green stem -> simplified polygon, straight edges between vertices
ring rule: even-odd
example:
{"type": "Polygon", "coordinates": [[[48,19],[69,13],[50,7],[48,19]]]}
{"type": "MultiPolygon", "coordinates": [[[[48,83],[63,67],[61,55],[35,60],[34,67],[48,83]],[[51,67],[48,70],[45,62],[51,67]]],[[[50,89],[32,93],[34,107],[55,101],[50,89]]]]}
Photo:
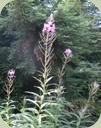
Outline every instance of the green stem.
{"type": "Polygon", "coordinates": [[[48,34],[47,37],[45,41],[45,47],[44,60],[44,69],[42,77],[43,75],[43,83],[42,87],[43,91],[43,94],[41,94],[41,98],[40,105],[38,119],[39,117],[39,122],[38,123],[39,127],[40,127],[42,123],[41,112],[42,111],[41,107],[43,103],[45,98],[46,88],[47,82],[46,84],[47,78],[48,74],[49,76],[47,64],[48,58],[50,53],[48,53],[48,34]]]}

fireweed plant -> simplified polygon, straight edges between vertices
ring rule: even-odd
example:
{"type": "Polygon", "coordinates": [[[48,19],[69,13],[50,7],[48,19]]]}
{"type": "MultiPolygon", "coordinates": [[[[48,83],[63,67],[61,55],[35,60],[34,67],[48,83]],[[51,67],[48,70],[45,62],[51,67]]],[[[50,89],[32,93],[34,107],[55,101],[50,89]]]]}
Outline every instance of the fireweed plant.
{"type": "Polygon", "coordinates": [[[67,101],[66,100],[63,95],[63,94],[65,90],[63,86],[63,77],[65,73],[65,69],[67,64],[71,59],[73,55],[72,51],[69,47],[64,51],[63,56],[64,59],[63,64],[58,73],[58,83],[53,83],[52,80],[54,76],[52,74],[53,61],[54,53],[53,44],[56,38],[56,29],[55,22],[53,16],[54,15],[51,15],[44,24],[43,27],[41,34],[40,33],[41,40],[39,43],[39,47],[44,57],[45,58],[41,58],[42,68],[38,71],[38,76],[34,77],[40,84],[40,86],[36,86],[36,87],[39,91],[37,93],[33,91],[31,92],[28,91],[26,92],[29,96],[29,98],[24,97],[20,113],[15,114],[10,112],[12,108],[13,110],[14,105],[11,104],[13,103],[11,100],[11,94],[14,88],[13,84],[15,77],[15,70],[12,69],[8,71],[7,77],[7,81],[9,81],[5,85],[4,89],[6,93],[5,111],[1,112],[2,117],[7,121],[9,121],[9,124],[14,128],[85,128],[86,126],[86,121],[88,121],[89,114],[88,113],[89,108],[91,105],[91,101],[95,99],[94,98],[99,88],[99,84],[96,83],[98,82],[94,82],[90,87],[89,95],[88,99],[82,107],[81,109],[77,110],[76,110],[72,104],[67,101]]]}
{"type": "Polygon", "coordinates": [[[58,119],[57,110],[55,109],[59,109],[59,104],[56,102],[58,94],[58,84],[52,83],[51,81],[53,77],[51,74],[52,66],[52,60],[54,55],[53,50],[54,52],[53,45],[53,44],[56,38],[56,29],[54,20],[52,15],[51,15],[44,25],[42,31],[41,35],[40,33],[41,40],[39,43],[40,50],[44,56],[44,59],[41,59],[42,67],[42,68],[39,72],[38,70],[39,76],[40,77],[34,77],[40,84],[41,85],[37,87],[35,87],[39,89],[39,94],[38,94],[34,92],[26,92],[28,93],[34,97],[35,97],[33,101],[33,99],[25,99],[24,103],[33,105],[33,108],[24,108],[19,120],[18,121],[19,116],[18,114],[18,119],[16,115],[16,119],[13,123],[13,124],[17,124],[15,127],[19,125],[18,124],[17,122],[21,121],[22,123],[23,124],[19,126],[22,127],[24,127],[29,128],[27,127],[34,128],[42,128],[46,127],[53,128],[57,127],[58,119]],[[22,118],[24,120],[22,121],[21,120],[22,118]],[[55,86],[54,88],[52,87],[55,86]]]}
{"type": "Polygon", "coordinates": [[[0,113],[1,115],[8,124],[10,124],[10,120],[12,115],[12,110],[15,109],[14,102],[15,101],[11,100],[11,95],[14,89],[14,83],[13,85],[15,78],[15,70],[14,69],[10,69],[7,74],[7,79],[5,83],[5,85],[3,89],[5,93],[5,98],[6,96],[4,103],[3,102],[1,107],[2,111],[0,113]]]}

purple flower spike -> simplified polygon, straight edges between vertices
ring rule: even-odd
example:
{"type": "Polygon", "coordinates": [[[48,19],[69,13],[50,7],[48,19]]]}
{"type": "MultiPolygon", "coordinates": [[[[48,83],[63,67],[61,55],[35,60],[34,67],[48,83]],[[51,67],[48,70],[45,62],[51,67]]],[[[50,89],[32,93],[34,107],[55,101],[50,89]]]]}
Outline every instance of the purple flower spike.
{"type": "Polygon", "coordinates": [[[49,35],[54,35],[56,32],[56,27],[53,19],[51,18],[46,22],[45,22],[42,30],[42,34],[44,35],[51,34],[49,35]]]}
{"type": "Polygon", "coordinates": [[[73,56],[72,51],[71,49],[67,48],[64,52],[66,57],[69,58],[71,58],[73,56]]]}
{"type": "Polygon", "coordinates": [[[8,78],[10,79],[14,79],[15,77],[15,70],[14,69],[10,69],[7,74],[8,78]]]}
{"type": "Polygon", "coordinates": [[[48,34],[48,32],[51,36],[52,35],[56,32],[55,29],[56,31],[55,23],[49,22],[48,23],[44,23],[44,28],[43,26],[42,33],[44,34],[48,34]]]}

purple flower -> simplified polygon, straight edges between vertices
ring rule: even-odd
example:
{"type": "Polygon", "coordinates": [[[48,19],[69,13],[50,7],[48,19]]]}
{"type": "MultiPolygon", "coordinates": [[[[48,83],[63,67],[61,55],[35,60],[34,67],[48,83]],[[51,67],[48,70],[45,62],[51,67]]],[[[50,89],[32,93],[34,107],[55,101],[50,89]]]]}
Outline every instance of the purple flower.
{"type": "Polygon", "coordinates": [[[7,74],[8,78],[10,79],[14,79],[15,77],[15,70],[14,69],[10,69],[7,74]]]}
{"type": "Polygon", "coordinates": [[[54,21],[52,20],[50,20],[45,23],[44,24],[42,31],[43,35],[48,35],[46,34],[54,35],[56,31],[56,27],[54,21]]]}
{"type": "Polygon", "coordinates": [[[44,26],[42,30],[43,33],[46,33],[48,28],[49,27],[47,23],[44,23],[44,26]]]}
{"type": "Polygon", "coordinates": [[[67,58],[71,58],[73,56],[72,51],[71,49],[67,48],[64,52],[64,53],[67,58]]]}

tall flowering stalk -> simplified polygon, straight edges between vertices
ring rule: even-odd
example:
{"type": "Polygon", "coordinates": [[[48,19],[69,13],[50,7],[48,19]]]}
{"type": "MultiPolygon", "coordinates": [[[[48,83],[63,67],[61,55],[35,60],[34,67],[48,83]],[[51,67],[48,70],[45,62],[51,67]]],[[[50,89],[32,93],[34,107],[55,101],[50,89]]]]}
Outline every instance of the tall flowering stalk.
{"type": "Polygon", "coordinates": [[[40,128],[43,118],[42,120],[42,115],[41,115],[43,112],[43,110],[46,114],[46,110],[44,108],[50,105],[51,104],[53,103],[48,103],[47,100],[47,96],[50,92],[51,93],[48,89],[49,83],[51,80],[52,79],[51,72],[52,66],[51,68],[53,56],[53,43],[56,37],[56,33],[55,29],[56,31],[54,20],[52,16],[50,16],[48,20],[47,20],[45,24],[44,22],[44,26],[42,30],[41,38],[42,42],[40,44],[40,49],[44,55],[44,60],[42,60],[43,70],[42,68],[41,76],[42,74],[41,83],[42,92],[41,90],[41,96],[40,100],[41,100],[39,112],[38,119],[39,117],[39,121],[38,123],[40,128]],[[43,106],[45,107],[42,107],[43,106]]]}
{"type": "Polygon", "coordinates": [[[10,116],[12,109],[14,109],[15,108],[13,104],[12,105],[13,101],[11,99],[11,93],[12,93],[14,89],[14,85],[13,85],[15,78],[15,70],[14,69],[10,69],[7,74],[7,82],[5,83],[4,90],[6,94],[6,100],[4,104],[5,105],[4,109],[6,109],[0,114],[4,116],[5,116],[5,121],[6,119],[9,123],[10,116]]]}
{"type": "Polygon", "coordinates": [[[13,85],[15,77],[15,70],[14,69],[10,69],[7,74],[7,83],[5,85],[4,90],[6,93],[6,97],[8,104],[11,96],[12,91],[13,93],[14,86],[13,85]]]}
{"type": "Polygon", "coordinates": [[[64,92],[63,79],[63,78],[65,74],[66,66],[69,61],[70,61],[73,54],[72,55],[72,50],[68,48],[66,49],[65,50],[63,54],[64,56],[63,60],[64,59],[62,66],[62,69],[61,67],[58,73],[58,82],[57,86],[58,84],[57,89],[57,94],[56,101],[58,105],[56,109],[54,110],[56,110],[55,113],[57,113],[58,117],[57,123],[58,125],[58,127],[62,127],[62,122],[63,114],[65,107],[66,105],[67,107],[67,102],[63,96],[64,92]]]}
{"type": "MultiPolygon", "coordinates": [[[[68,49],[65,49],[64,54],[64,61],[62,67],[59,71],[58,76],[59,80],[58,87],[59,88],[61,89],[58,89],[62,91],[63,89],[63,77],[65,73],[65,69],[67,64],[71,59],[73,55],[72,50],[70,48],[66,48],[68,49]]],[[[60,93],[61,95],[62,93],[63,92],[60,93]]],[[[59,95],[59,93],[57,94],[59,95]]]]}
{"type": "Polygon", "coordinates": [[[40,43],[39,41],[39,46],[40,50],[42,53],[44,57],[44,58],[41,59],[42,67],[42,68],[39,72],[39,78],[35,77],[34,77],[38,82],[39,80],[40,86],[35,87],[38,88],[40,92],[40,94],[39,94],[32,92],[28,92],[28,91],[26,92],[35,96],[35,100],[34,101],[30,99],[26,99],[27,103],[29,100],[29,102],[34,103],[34,104],[36,107],[34,112],[36,113],[36,118],[37,122],[32,125],[35,127],[41,128],[41,127],[46,124],[44,124],[45,120],[49,121],[49,118],[53,119],[54,117],[50,111],[49,110],[50,107],[56,104],[51,100],[51,98],[50,97],[52,93],[56,93],[54,92],[56,91],[51,88],[52,89],[48,89],[51,87],[51,81],[53,77],[52,75],[51,77],[52,64],[52,60],[54,55],[53,50],[54,52],[53,48],[53,44],[56,38],[56,29],[54,19],[52,15],[48,18],[48,20],[44,23],[43,27],[41,35],[40,33],[41,41],[40,43]]]}

